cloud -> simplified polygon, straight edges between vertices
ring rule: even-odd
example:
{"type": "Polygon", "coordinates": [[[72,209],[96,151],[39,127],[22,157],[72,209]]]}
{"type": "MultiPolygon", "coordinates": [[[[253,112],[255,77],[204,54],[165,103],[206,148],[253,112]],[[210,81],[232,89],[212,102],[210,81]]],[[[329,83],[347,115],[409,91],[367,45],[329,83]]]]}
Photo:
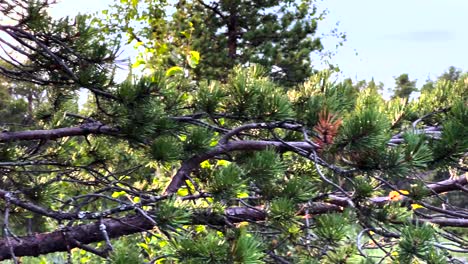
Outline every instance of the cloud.
{"type": "Polygon", "coordinates": [[[388,36],[389,38],[397,40],[401,40],[415,42],[441,42],[454,39],[456,37],[455,36],[454,32],[451,32],[447,30],[419,30],[421,31],[401,32],[403,33],[393,34],[388,36]]]}

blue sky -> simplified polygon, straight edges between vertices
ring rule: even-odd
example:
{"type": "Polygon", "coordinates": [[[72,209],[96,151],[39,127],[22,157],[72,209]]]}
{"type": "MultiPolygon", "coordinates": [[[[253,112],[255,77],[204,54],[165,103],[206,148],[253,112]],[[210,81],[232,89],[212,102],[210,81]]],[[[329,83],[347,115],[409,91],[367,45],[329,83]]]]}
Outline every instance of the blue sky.
{"type": "Polygon", "coordinates": [[[334,22],[340,21],[339,29],[347,33],[348,40],[344,47],[338,53],[333,61],[339,65],[345,75],[353,78],[364,79],[374,78],[378,81],[382,81],[388,86],[393,86],[393,77],[403,73],[409,73],[410,78],[418,79],[418,86],[422,85],[428,76],[434,78],[438,76],[451,65],[464,69],[468,69],[468,55],[467,51],[468,43],[468,0],[394,0],[390,1],[378,0],[325,0],[326,6],[330,11],[329,19],[325,21],[328,27],[332,27],[334,22]],[[359,53],[356,57],[355,50],[359,53]]]}
{"type": "MultiPolygon", "coordinates": [[[[342,71],[344,76],[357,80],[374,78],[385,83],[386,87],[393,87],[393,77],[403,73],[409,73],[410,78],[417,79],[420,87],[428,77],[435,78],[451,65],[464,69],[468,69],[468,0],[323,0],[320,5],[326,7],[330,12],[328,18],[319,25],[321,31],[326,32],[334,27],[336,22],[341,22],[337,29],[346,32],[348,41],[338,51],[332,62],[338,64],[342,71]]],[[[112,0],[64,0],[51,11],[54,16],[72,15],[78,12],[94,12],[105,8],[112,0]]],[[[325,41],[325,49],[334,49],[337,40],[330,39],[325,41]]]]}

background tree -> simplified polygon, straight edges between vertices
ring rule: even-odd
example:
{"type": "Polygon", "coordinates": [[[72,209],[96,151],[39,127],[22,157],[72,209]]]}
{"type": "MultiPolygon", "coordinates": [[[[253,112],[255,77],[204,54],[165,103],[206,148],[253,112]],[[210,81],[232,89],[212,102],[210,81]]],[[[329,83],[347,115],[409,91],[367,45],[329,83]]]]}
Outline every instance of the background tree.
{"type": "Polygon", "coordinates": [[[409,78],[408,74],[401,74],[401,75],[395,78],[395,87],[393,91],[393,98],[404,98],[408,99],[412,92],[417,91],[419,90],[416,87],[416,80],[412,82],[409,78]]]}
{"type": "MultiPolygon", "coordinates": [[[[138,39],[131,37],[154,51],[154,59],[149,65],[160,65],[162,57],[170,57],[163,61],[171,66],[182,66],[185,57],[190,55],[188,50],[197,51],[201,56],[200,65],[193,70],[193,76],[198,79],[227,80],[228,72],[237,64],[245,65],[255,63],[263,66],[268,71],[271,78],[288,87],[301,83],[313,73],[312,55],[321,52],[323,48],[320,39],[317,35],[317,23],[325,18],[326,12],[318,12],[315,0],[293,1],[184,1],[179,1],[175,6],[175,11],[170,18],[157,8],[148,8],[162,5],[157,1],[148,0],[138,5],[134,5],[129,1],[123,1],[123,4],[115,6],[114,11],[110,17],[118,17],[123,21],[127,21],[125,28],[132,34],[138,35],[138,39]],[[146,21],[144,29],[132,26],[132,21],[146,21]],[[165,20],[166,26],[160,27],[160,20],[165,20]],[[166,56],[161,56],[163,52],[166,56]]],[[[345,35],[334,30],[332,34],[339,38],[340,42],[345,40],[345,35]]]]}
{"type": "Polygon", "coordinates": [[[454,82],[458,81],[462,74],[462,70],[457,68],[453,66],[450,66],[446,72],[442,74],[439,78],[441,80],[445,80],[449,81],[454,82]]]}
{"type": "Polygon", "coordinates": [[[2,130],[8,130],[9,126],[21,125],[25,123],[26,117],[25,113],[27,109],[27,106],[25,101],[21,99],[15,99],[12,95],[11,91],[5,83],[0,83],[0,114],[2,118],[0,126],[2,126],[2,130]]]}
{"type": "Polygon", "coordinates": [[[385,85],[381,82],[380,82],[377,84],[374,79],[373,77],[369,82],[365,80],[362,80],[355,83],[350,79],[352,78],[347,78],[342,82],[348,85],[353,86],[355,89],[360,90],[369,89],[376,92],[383,92],[384,86],[385,85]]]}
{"type": "Polygon", "coordinates": [[[435,82],[428,78],[425,83],[421,88],[421,92],[428,90],[431,90],[435,88],[435,82]]]}
{"type": "Polygon", "coordinates": [[[4,115],[6,119],[7,118],[12,116],[16,116],[15,120],[24,125],[28,123],[30,124],[32,120],[33,116],[34,109],[37,109],[44,99],[45,95],[43,87],[26,82],[12,81],[0,77],[0,92],[2,95],[0,96],[2,103],[2,107],[3,111],[9,111],[9,114],[5,113],[4,115]],[[24,113],[24,103],[27,107],[27,113],[24,113]],[[12,113],[15,112],[16,114],[12,113]]]}
{"type": "Polygon", "coordinates": [[[422,92],[421,97],[408,103],[398,98],[386,102],[374,87],[357,88],[348,82],[333,82],[329,71],[318,72],[296,87],[285,89],[269,77],[270,71],[257,65],[234,67],[225,81],[191,80],[186,71],[152,71],[129,77],[121,83],[113,81],[118,44],[108,34],[119,34],[99,28],[86,17],[53,21],[45,11],[51,2],[46,0],[31,2],[14,0],[0,6],[2,14],[16,21],[13,25],[0,25],[0,31],[10,37],[1,41],[1,46],[12,53],[0,59],[10,67],[0,66],[0,74],[10,82],[25,81],[42,86],[46,95],[34,112],[31,128],[17,127],[0,133],[0,196],[3,237],[0,241],[0,259],[26,263],[65,262],[97,263],[107,261],[119,263],[329,263],[389,261],[403,263],[422,261],[430,263],[462,262],[466,247],[467,209],[456,205],[449,195],[466,196],[467,117],[467,76],[463,74],[458,82],[438,82],[434,89],[422,92]],[[76,102],[78,89],[89,90],[89,101],[80,109],[76,102]]]}
{"type": "Polygon", "coordinates": [[[210,79],[221,80],[227,78],[226,69],[232,69],[236,64],[258,63],[267,69],[272,79],[277,80],[284,85],[291,86],[302,82],[313,73],[311,57],[312,54],[323,49],[320,39],[316,35],[318,20],[322,19],[322,14],[318,14],[314,1],[273,1],[215,1],[211,2],[205,1],[180,2],[178,12],[184,12],[187,19],[194,23],[193,42],[193,48],[203,54],[203,59],[200,66],[195,70],[199,75],[210,79]]]}

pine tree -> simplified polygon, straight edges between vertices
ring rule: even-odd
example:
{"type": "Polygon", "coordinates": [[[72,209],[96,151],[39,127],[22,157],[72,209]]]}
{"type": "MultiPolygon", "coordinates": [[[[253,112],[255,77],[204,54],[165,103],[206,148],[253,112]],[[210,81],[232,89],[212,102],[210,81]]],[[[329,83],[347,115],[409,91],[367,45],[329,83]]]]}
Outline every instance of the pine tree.
{"type": "Polygon", "coordinates": [[[403,98],[407,99],[410,97],[411,93],[418,90],[416,87],[416,81],[411,81],[409,78],[408,74],[401,74],[400,76],[396,77],[395,78],[395,87],[393,91],[394,93],[393,97],[396,98],[403,98]]]}
{"type": "MultiPolygon", "coordinates": [[[[230,71],[226,80],[190,80],[186,71],[169,72],[165,69],[131,75],[123,82],[114,82],[117,43],[110,36],[117,33],[85,16],[54,21],[47,15],[48,1],[7,1],[0,8],[2,15],[15,19],[13,25],[0,25],[0,31],[10,36],[11,41],[2,41],[2,48],[12,48],[10,57],[3,57],[0,72],[6,83],[23,82],[34,83],[44,89],[45,97],[33,107],[33,117],[28,126],[13,126],[0,133],[0,205],[3,233],[0,243],[0,260],[28,263],[60,262],[85,263],[368,263],[388,261],[398,263],[444,263],[465,261],[459,252],[465,250],[468,224],[466,217],[466,161],[468,146],[467,74],[462,74],[457,82],[442,81],[410,102],[400,98],[384,101],[374,84],[357,88],[350,81],[336,82],[330,71],[317,72],[300,85],[286,89],[270,77],[270,70],[259,65],[237,65],[230,71]],[[79,88],[89,90],[89,100],[81,109],[76,105],[79,88]]],[[[0,94],[0,102],[8,107],[20,97],[19,89],[0,94]]],[[[12,112],[2,112],[1,121],[16,117],[12,112]]],[[[21,115],[27,115],[27,104],[22,100],[21,115]]]]}
{"type": "Polygon", "coordinates": [[[426,81],[426,82],[421,88],[421,92],[428,90],[431,90],[435,88],[435,82],[428,78],[426,81]]]}
{"type": "Polygon", "coordinates": [[[27,111],[29,108],[27,103],[24,99],[17,95],[14,88],[15,85],[0,77],[0,116],[2,116],[0,123],[0,127],[3,130],[8,130],[12,127],[26,125],[27,121],[27,111]]]}
{"type": "Polygon", "coordinates": [[[457,68],[453,66],[450,66],[446,72],[439,77],[439,79],[445,80],[449,81],[454,82],[458,81],[462,74],[462,70],[457,68]]]}
{"type": "MultiPolygon", "coordinates": [[[[201,54],[200,65],[194,69],[193,74],[199,80],[204,78],[221,81],[226,80],[229,72],[235,65],[260,64],[269,72],[270,77],[284,86],[291,86],[301,83],[314,72],[313,66],[312,55],[322,51],[323,47],[317,33],[317,25],[319,21],[324,19],[325,12],[320,13],[314,0],[290,1],[279,1],[275,0],[257,1],[178,1],[175,7],[175,12],[170,19],[154,9],[146,10],[146,6],[155,6],[157,1],[147,0],[138,6],[129,3],[114,7],[114,14],[118,16],[124,21],[126,16],[139,21],[146,21],[144,29],[126,26],[133,34],[137,31],[143,33],[137,40],[152,49],[158,54],[150,64],[161,63],[161,53],[165,53],[169,58],[162,61],[180,66],[180,59],[188,55],[187,49],[193,50],[201,54]],[[160,26],[163,19],[166,25],[160,26]]],[[[345,41],[345,34],[334,32],[341,40],[345,41]]]]}
{"type": "Polygon", "coordinates": [[[231,69],[238,64],[256,63],[265,67],[269,72],[272,79],[277,80],[283,85],[291,86],[302,82],[313,73],[311,54],[323,49],[320,39],[316,37],[317,23],[320,17],[317,11],[314,1],[281,1],[272,0],[268,1],[218,1],[208,2],[200,1],[186,2],[183,8],[187,14],[187,19],[194,22],[193,48],[203,54],[200,67],[197,68],[197,73],[202,76],[218,80],[227,78],[225,69],[231,69]]]}

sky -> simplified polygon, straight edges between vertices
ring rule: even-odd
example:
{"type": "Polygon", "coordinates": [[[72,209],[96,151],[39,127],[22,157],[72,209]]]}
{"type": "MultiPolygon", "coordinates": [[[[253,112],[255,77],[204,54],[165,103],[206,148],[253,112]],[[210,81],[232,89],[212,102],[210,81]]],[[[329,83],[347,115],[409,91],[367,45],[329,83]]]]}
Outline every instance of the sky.
{"type": "Polygon", "coordinates": [[[325,0],[326,6],[330,11],[329,24],[333,21],[341,21],[339,29],[347,33],[348,40],[343,49],[339,50],[334,60],[346,74],[353,78],[364,79],[374,78],[378,81],[382,81],[388,86],[393,85],[393,77],[403,73],[408,73],[411,79],[418,79],[418,85],[422,85],[428,77],[434,78],[440,75],[451,65],[468,70],[468,55],[467,51],[468,43],[468,15],[468,1],[464,0],[394,0],[390,1],[378,0],[325,0]],[[356,57],[354,49],[359,53],[356,57]]]}
{"type": "MultiPolygon", "coordinates": [[[[319,30],[324,33],[332,29],[339,22],[338,30],[346,33],[347,39],[344,45],[337,50],[337,54],[333,57],[332,62],[340,67],[344,76],[357,80],[373,78],[384,83],[387,88],[393,87],[395,77],[403,73],[408,73],[411,79],[418,79],[417,85],[422,86],[426,79],[430,78],[434,79],[441,74],[451,65],[468,71],[468,0],[322,0],[320,4],[329,10],[329,15],[319,26],[319,30]]],[[[106,8],[113,0],[64,0],[51,10],[51,14],[55,16],[73,15],[79,12],[95,12],[106,8]]],[[[336,39],[324,39],[324,48],[333,50],[337,43],[336,39]]]]}

